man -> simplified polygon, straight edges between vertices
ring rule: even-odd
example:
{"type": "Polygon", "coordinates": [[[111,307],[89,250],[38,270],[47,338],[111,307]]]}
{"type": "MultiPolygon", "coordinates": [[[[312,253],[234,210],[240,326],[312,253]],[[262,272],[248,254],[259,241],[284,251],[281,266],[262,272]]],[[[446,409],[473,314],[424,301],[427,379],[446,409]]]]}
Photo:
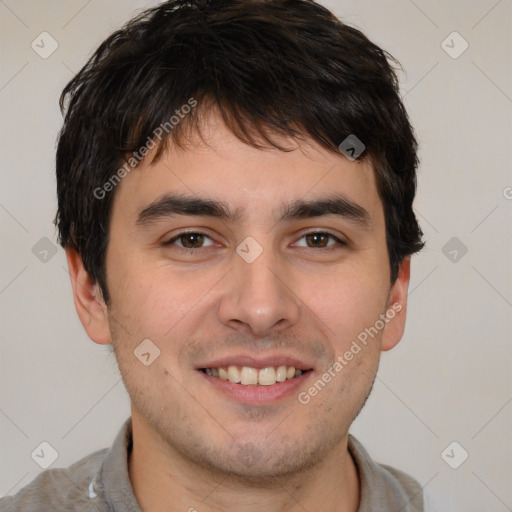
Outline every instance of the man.
{"type": "Polygon", "coordinates": [[[57,150],[58,228],[67,257],[77,312],[89,337],[98,344],[112,344],[131,402],[131,414],[111,448],[88,456],[67,469],[48,469],[15,496],[1,500],[1,510],[198,511],[423,511],[421,487],[414,479],[395,469],[375,463],[348,430],[370,394],[382,352],[397,345],[404,331],[411,255],[422,247],[421,232],[412,209],[416,186],[417,144],[400,98],[391,56],[311,0],[176,0],[144,12],[106,40],[63,92],[61,103],[66,115],[57,150]]]}

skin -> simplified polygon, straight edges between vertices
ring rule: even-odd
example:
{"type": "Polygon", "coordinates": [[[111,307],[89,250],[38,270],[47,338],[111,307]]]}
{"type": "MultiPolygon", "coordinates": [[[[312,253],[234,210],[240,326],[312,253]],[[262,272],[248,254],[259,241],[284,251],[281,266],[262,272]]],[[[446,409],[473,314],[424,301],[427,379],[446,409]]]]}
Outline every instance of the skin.
{"type": "Polygon", "coordinates": [[[370,162],[352,161],[324,149],[312,141],[277,140],[295,148],[292,152],[254,148],[240,142],[212,112],[204,123],[203,141],[196,137],[186,149],[168,148],[157,162],[148,159],[123,179],[115,192],[106,262],[110,306],[104,304],[99,287],[84,270],[80,256],[70,248],[67,252],[76,308],[89,337],[98,344],[112,343],[131,402],[134,444],[128,466],[136,497],[144,511],[226,510],[275,512],[296,510],[357,511],[359,503],[359,482],[356,468],[347,448],[347,431],[367,399],[377,372],[381,352],[397,345],[404,331],[410,260],[402,262],[397,280],[391,287],[383,211],[370,162]],[[291,395],[266,404],[248,405],[220,392],[196,365],[232,354],[285,355],[307,361],[311,369],[291,395]],[[168,192],[220,200],[245,216],[235,221],[193,215],[167,217],[141,227],[136,223],[139,212],[168,192]],[[334,193],[341,194],[366,210],[371,223],[365,229],[349,218],[332,215],[276,222],[284,203],[299,199],[324,199],[334,193]],[[403,309],[305,406],[296,396],[310,388],[365,328],[373,326],[380,315],[397,302],[403,309]],[[147,337],[160,349],[160,356],[146,367],[134,355],[135,348],[147,337]],[[264,249],[254,262],[248,263],[235,252],[238,245],[249,235],[264,249]],[[161,245],[184,230],[204,232],[209,238],[192,251],[178,246],[195,242],[183,237],[169,247],[161,245]],[[330,237],[313,240],[304,236],[311,231],[329,233],[345,242],[343,246],[330,237]],[[250,463],[240,455],[248,452],[255,456],[250,463]]]}

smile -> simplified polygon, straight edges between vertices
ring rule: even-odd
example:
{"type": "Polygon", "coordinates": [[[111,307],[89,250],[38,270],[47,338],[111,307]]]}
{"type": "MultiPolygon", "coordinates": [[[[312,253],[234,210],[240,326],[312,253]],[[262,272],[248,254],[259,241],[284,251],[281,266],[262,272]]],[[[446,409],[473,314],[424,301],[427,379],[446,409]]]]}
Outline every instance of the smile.
{"type": "Polygon", "coordinates": [[[270,366],[259,369],[255,367],[230,365],[216,368],[204,368],[200,370],[206,374],[213,377],[236,384],[240,384],[246,386],[269,386],[299,377],[307,370],[296,369],[295,367],[282,365],[276,367],[270,366]]]}

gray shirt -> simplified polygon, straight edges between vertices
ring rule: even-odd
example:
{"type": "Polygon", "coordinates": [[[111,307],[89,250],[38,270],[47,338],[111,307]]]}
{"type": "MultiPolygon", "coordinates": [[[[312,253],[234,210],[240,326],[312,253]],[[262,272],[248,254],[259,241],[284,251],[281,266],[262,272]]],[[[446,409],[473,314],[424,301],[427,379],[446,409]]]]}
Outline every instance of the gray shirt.
{"type": "MultiPolygon", "coordinates": [[[[142,512],[134,494],[128,471],[128,458],[132,445],[131,417],[125,423],[117,436],[111,449],[104,449],[87,456],[66,469],[50,469],[43,472],[33,481],[13,496],[8,496],[0,499],[0,512],[78,511],[83,512],[142,512]]],[[[385,465],[376,464],[370,457],[362,445],[349,433],[348,449],[354,459],[360,478],[361,491],[359,512],[423,512],[423,502],[422,489],[413,478],[398,470],[385,465]]]]}

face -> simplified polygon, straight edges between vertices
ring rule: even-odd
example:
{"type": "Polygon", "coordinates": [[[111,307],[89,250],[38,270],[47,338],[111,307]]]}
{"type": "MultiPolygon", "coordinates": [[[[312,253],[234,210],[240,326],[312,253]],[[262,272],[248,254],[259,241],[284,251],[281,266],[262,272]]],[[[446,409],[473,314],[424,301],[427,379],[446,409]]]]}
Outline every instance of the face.
{"type": "Polygon", "coordinates": [[[408,272],[403,264],[397,282],[391,287],[383,211],[370,163],[350,161],[313,143],[303,143],[291,152],[256,149],[242,143],[212,114],[205,130],[207,145],[198,138],[186,149],[169,148],[155,164],[145,163],[125,177],[115,191],[106,264],[110,303],[104,314],[82,322],[93,339],[104,344],[111,341],[131,400],[133,418],[159,437],[166,453],[221,473],[257,480],[297,473],[324,461],[343,444],[349,427],[368,396],[377,371],[380,352],[399,342],[403,329],[408,272]]]}

